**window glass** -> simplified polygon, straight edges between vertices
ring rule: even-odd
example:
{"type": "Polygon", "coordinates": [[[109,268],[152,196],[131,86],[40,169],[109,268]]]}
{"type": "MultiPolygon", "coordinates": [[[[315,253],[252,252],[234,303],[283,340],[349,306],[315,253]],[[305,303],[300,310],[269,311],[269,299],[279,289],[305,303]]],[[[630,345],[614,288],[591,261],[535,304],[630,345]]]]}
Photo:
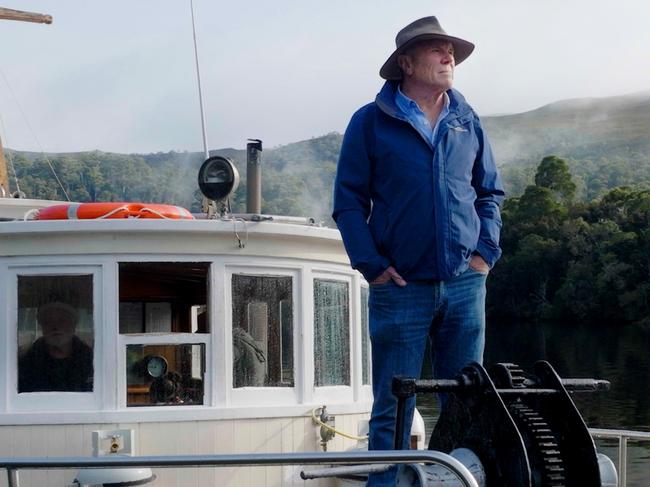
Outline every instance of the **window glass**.
{"type": "Polygon", "coordinates": [[[290,387],[294,386],[293,345],[292,277],[269,276],[232,275],[233,383],[234,387],[290,387]]]}
{"type": "Polygon", "coordinates": [[[368,289],[364,287],[361,287],[361,343],[362,365],[362,384],[366,385],[370,385],[370,352],[369,329],[368,289]]]}
{"type": "Polygon", "coordinates": [[[91,392],[93,388],[93,354],[94,332],[93,307],[93,275],[19,275],[17,284],[18,306],[17,334],[18,340],[18,393],[49,391],[78,392],[91,392]]]}
{"type": "Polygon", "coordinates": [[[127,406],[165,406],[200,405],[204,403],[205,344],[163,344],[161,345],[127,345],[126,354],[127,386],[127,406]]]}
{"type": "Polygon", "coordinates": [[[121,334],[156,333],[209,333],[207,310],[208,279],[209,263],[193,262],[189,263],[179,262],[149,262],[145,263],[119,263],[119,326],[121,334]]]}
{"type": "Polygon", "coordinates": [[[349,308],[348,286],[346,282],[317,279],[314,282],[314,342],[315,386],[342,385],[350,385],[350,365],[349,308]]]}

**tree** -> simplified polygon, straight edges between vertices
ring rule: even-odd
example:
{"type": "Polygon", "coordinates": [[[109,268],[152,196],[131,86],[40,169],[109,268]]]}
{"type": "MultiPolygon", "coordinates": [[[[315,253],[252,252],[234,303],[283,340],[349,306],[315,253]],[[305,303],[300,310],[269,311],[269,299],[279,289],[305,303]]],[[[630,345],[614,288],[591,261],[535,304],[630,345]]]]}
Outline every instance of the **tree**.
{"type": "Polygon", "coordinates": [[[575,195],[576,185],[572,180],[568,165],[566,161],[556,156],[547,156],[541,162],[538,167],[535,177],[535,185],[539,187],[547,188],[554,192],[560,200],[568,204],[572,201],[575,195]]]}

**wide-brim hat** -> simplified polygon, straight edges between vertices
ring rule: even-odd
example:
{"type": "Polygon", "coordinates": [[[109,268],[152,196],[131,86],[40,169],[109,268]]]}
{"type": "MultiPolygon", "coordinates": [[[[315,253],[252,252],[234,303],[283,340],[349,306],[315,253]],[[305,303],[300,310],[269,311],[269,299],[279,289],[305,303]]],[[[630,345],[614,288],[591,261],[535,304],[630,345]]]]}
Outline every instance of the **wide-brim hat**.
{"type": "Polygon", "coordinates": [[[396,49],[384,64],[380,70],[380,76],[387,80],[397,80],[402,79],[402,71],[397,62],[398,56],[403,53],[405,49],[420,41],[435,39],[443,40],[451,43],[454,48],[454,52],[455,64],[458,65],[468,57],[474,49],[474,44],[470,42],[447,34],[442,27],[435,16],[431,16],[416,20],[399,31],[396,37],[396,49]]]}

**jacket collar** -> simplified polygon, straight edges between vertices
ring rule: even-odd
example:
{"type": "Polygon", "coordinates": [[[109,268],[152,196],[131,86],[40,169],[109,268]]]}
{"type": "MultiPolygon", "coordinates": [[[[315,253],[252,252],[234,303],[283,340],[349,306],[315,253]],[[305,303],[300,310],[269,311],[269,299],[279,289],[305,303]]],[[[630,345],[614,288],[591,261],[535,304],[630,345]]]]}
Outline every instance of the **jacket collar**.
{"type": "MultiPolygon", "coordinates": [[[[400,109],[395,102],[395,96],[400,81],[390,80],[385,82],[382,88],[376,97],[375,102],[378,107],[386,114],[395,118],[405,121],[405,118],[400,109]]],[[[461,93],[452,88],[447,91],[450,100],[449,113],[444,120],[448,122],[472,112],[471,108],[461,93]]]]}

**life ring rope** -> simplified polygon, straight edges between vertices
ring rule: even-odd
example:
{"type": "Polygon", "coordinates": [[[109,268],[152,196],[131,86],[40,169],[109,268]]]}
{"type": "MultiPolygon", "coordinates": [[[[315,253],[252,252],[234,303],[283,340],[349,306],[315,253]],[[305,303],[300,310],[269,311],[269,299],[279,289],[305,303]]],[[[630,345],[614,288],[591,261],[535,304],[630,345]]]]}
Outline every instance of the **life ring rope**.
{"type": "Polygon", "coordinates": [[[134,219],[166,219],[170,220],[185,219],[195,219],[187,209],[172,205],[116,202],[114,203],[73,203],[56,205],[40,209],[35,212],[29,212],[25,215],[25,219],[32,216],[36,220],[67,220],[90,219],[119,219],[123,218],[134,219]]]}
{"type": "Polygon", "coordinates": [[[107,219],[121,211],[127,211],[129,210],[127,206],[121,206],[119,207],[114,209],[103,215],[97,217],[97,219],[107,219]]]}

